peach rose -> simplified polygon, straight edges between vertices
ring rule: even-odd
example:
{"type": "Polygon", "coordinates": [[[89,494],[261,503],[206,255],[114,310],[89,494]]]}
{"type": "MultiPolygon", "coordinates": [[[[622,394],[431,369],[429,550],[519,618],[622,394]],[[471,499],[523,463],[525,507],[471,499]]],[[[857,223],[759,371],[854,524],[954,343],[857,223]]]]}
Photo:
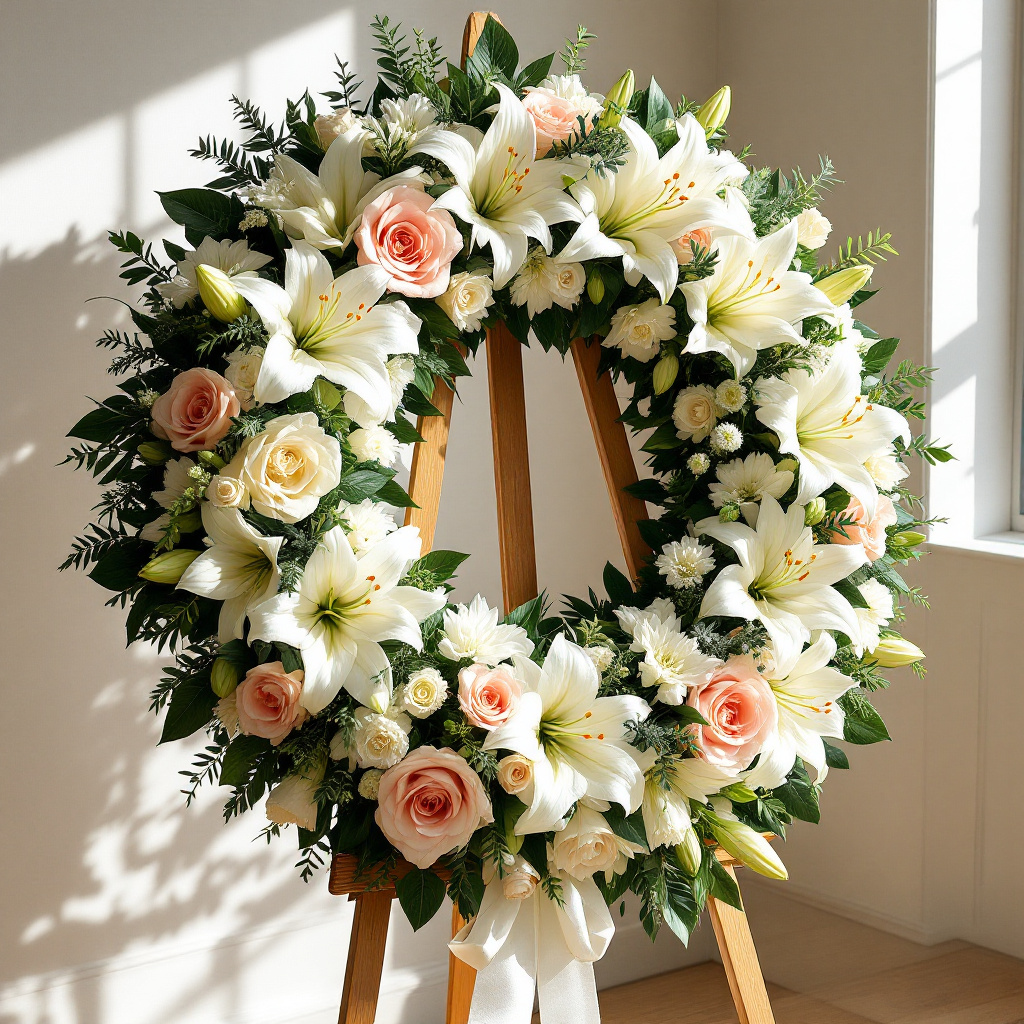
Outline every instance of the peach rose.
{"type": "Polygon", "coordinates": [[[411,297],[434,298],[444,293],[449,286],[451,261],[463,246],[462,237],[451,214],[442,209],[432,210],[433,199],[422,190],[408,186],[396,186],[365,207],[354,237],[358,251],[358,265],[378,264],[392,276],[387,289],[411,297]]]}
{"type": "Polygon", "coordinates": [[[431,746],[421,746],[412,751],[404,760],[384,773],[380,781],[375,819],[385,836],[408,861],[421,868],[427,868],[443,855],[465,846],[478,828],[493,821],[492,809],[486,792],[478,776],[464,759],[449,748],[438,749],[431,746]]]}
{"type": "Polygon", "coordinates": [[[709,725],[694,727],[702,757],[711,764],[730,770],[744,770],[761,750],[778,725],[778,708],[770,684],[758,673],[754,660],[748,656],[731,658],[713,674],[707,683],[690,691],[687,703],[701,713],[709,725]]]}
{"type": "Polygon", "coordinates": [[[868,557],[872,562],[882,556],[886,548],[886,528],[897,523],[897,517],[893,503],[888,496],[879,494],[874,517],[868,522],[863,504],[857,498],[853,498],[839,519],[854,519],[856,523],[832,531],[830,539],[832,543],[849,545],[861,543],[868,557]]]}
{"type": "Polygon", "coordinates": [[[492,669],[482,664],[474,664],[461,670],[459,674],[459,704],[468,721],[474,726],[490,731],[503,724],[517,708],[522,694],[522,686],[508,668],[502,666],[492,669]]]}
{"type": "Polygon", "coordinates": [[[275,746],[282,742],[294,729],[301,727],[309,713],[299,705],[304,672],[300,669],[286,674],[281,661],[261,664],[249,670],[235,691],[239,727],[243,733],[266,738],[275,746]]]}
{"type": "Polygon", "coordinates": [[[691,240],[697,244],[698,248],[707,250],[710,246],[713,237],[709,228],[699,228],[684,234],[678,239],[671,243],[679,265],[687,265],[693,260],[693,254],[691,240]]]}
{"type": "Polygon", "coordinates": [[[169,441],[174,449],[183,452],[209,450],[229,432],[232,417],[237,416],[240,410],[240,403],[229,380],[214,371],[204,368],[193,368],[176,375],[168,391],[157,399],[152,406],[152,431],[156,436],[169,441]]]}
{"type": "Polygon", "coordinates": [[[536,130],[536,150],[538,157],[550,152],[553,142],[566,140],[573,132],[580,132],[579,118],[583,117],[587,130],[594,115],[601,110],[601,103],[594,97],[588,94],[576,75],[566,76],[555,76],[545,80],[537,87],[528,87],[523,100],[523,105],[536,130]]]}

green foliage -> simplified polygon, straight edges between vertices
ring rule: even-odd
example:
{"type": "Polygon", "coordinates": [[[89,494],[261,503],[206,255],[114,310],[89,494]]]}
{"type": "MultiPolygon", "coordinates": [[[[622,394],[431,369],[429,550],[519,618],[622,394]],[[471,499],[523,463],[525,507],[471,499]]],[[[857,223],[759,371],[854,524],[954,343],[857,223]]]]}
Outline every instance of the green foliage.
{"type": "Polygon", "coordinates": [[[863,236],[858,236],[855,247],[852,237],[848,237],[845,247],[840,244],[837,257],[817,271],[815,278],[817,280],[846,268],[861,265],[876,265],[879,261],[886,262],[889,255],[899,255],[890,242],[891,233],[887,232],[883,233],[880,228],[873,232],[869,231],[865,240],[863,236]]]}
{"type": "Polygon", "coordinates": [[[593,33],[588,32],[584,25],[578,25],[577,34],[575,40],[567,38],[563,49],[559,56],[566,68],[566,75],[582,74],[586,67],[586,59],[583,55],[583,51],[589,46],[591,41],[597,38],[593,33]]]}
{"type": "Polygon", "coordinates": [[[835,175],[831,160],[827,157],[819,157],[820,171],[807,179],[798,167],[788,177],[778,170],[763,168],[751,172],[742,187],[750,205],[751,214],[758,235],[767,234],[820,201],[823,193],[841,181],[835,175]]]}
{"type": "Polygon", "coordinates": [[[397,881],[395,888],[399,901],[413,929],[418,930],[431,920],[440,908],[444,900],[446,889],[445,884],[434,871],[414,869],[397,881]]]}

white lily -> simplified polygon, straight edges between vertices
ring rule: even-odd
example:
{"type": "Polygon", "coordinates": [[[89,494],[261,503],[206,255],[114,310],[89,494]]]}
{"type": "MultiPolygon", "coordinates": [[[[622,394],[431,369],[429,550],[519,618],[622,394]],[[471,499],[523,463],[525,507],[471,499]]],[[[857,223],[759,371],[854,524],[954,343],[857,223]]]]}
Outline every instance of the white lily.
{"type": "Polygon", "coordinates": [[[176,308],[180,308],[200,294],[195,270],[200,265],[213,267],[227,274],[233,281],[241,275],[253,277],[256,271],[272,262],[272,257],[249,249],[246,240],[228,241],[218,241],[208,236],[192,251],[187,253],[176,265],[176,275],[169,281],[156,285],[156,290],[176,308]]]}
{"type": "Polygon", "coordinates": [[[360,703],[383,714],[391,700],[391,668],[380,641],[397,640],[422,650],[421,621],[445,605],[444,595],[399,585],[400,579],[420,554],[421,543],[417,527],[401,528],[358,556],[354,553],[342,526],[329,531],[308,561],[296,592],[280,593],[250,611],[250,637],[285,643],[301,650],[305,675],[301,704],[314,715],[328,705],[343,687],[360,703]]]}
{"type": "Polygon", "coordinates": [[[733,548],[740,562],[723,568],[711,584],[702,601],[699,617],[722,616],[762,621],[782,663],[794,658],[815,629],[837,629],[859,643],[859,625],[853,606],[831,585],[845,578],[868,560],[862,545],[815,544],[812,530],[804,525],[805,506],[793,503],[785,512],[774,497],[764,493],[755,530],[741,522],[723,523],[716,517],[699,521],[697,531],[733,548]]]}
{"type": "Polygon", "coordinates": [[[239,290],[259,314],[270,335],[253,392],[260,403],[279,402],[294,394],[309,390],[319,375],[354,392],[381,421],[390,412],[392,392],[387,363],[389,355],[418,352],[419,320],[401,300],[376,306],[389,280],[387,272],[377,266],[356,267],[336,279],[324,255],[305,242],[297,242],[286,253],[285,288],[262,278],[234,278],[239,290]]]}
{"type": "Polygon", "coordinates": [[[203,526],[211,546],[188,567],[177,584],[180,589],[223,602],[219,616],[218,640],[222,643],[243,637],[245,618],[257,604],[276,593],[279,580],[277,557],[284,538],[262,535],[244,520],[237,508],[218,508],[205,501],[202,506],[203,526]]]}
{"type": "Polygon", "coordinates": [[[827,773],[823,737],[842,737],[844,733],[844,712],[836,702],[841,695],[857,685],[855,681],[829,665],[836,652],[836,643],[830,633],[822,632],[810,646],[796,657],[776,664],[768,679],[778,706],[778,724],[776,732],[762,751],[758,762],[744,781],[752,788],[773,788],[783,784],[797,757],[814,767],[819,780],[827,773]]]}
{"type": "Polygon", "coordinates": [[[328,148],[316,175],[287,155],[277,155],[269,178],[265,184],[252,190],[252,199],[257,205],[276,214],[287,234],[293,238],[302,239],[318,249],[330,249],[341,253],[350,242],[365,207],[394,185],[413,185],[430,182],[419,167],[414,167],[382,180],[377,173],[363,170],[362,158],[370,145],[371,133],[359,126],[338,136],[328,148]]]}
{"type": "Polygon", "coordinates": [[[632,695],[597,697],[600,675],[586,651],[559,635],[552,644],[541,667],[521,656],[514,659],[515,670],[526,688],[517,710],[504,725],[488,733],[484,748],[514,750],[533,761],[534,781],[531,805],[516,823],[516,835],[540,833],[557,828],[574,803],[584,797],[618,803],[629,814],[641,804],[643,789],[642,753],[629,745],[627,723],[644,720],[651,711],[646,702],[632,695]]]}
{"type": "Polygon", "coordinates": [[[739,204],[726,204],[716,195],[723,186],[744,180],[748,170],[730,152],[714,153],[708,150],[704,128],[689,114],[676,122],[679,140],[659,159],[656,143],[634,120],[624,116],[619,125],[630,143],[624,164],[614,173],[600,175],[593,171],[570,188],[586,216],[557,259],[570,263],[602,257],[621,257],[627,282],[636,285],[643,276],[649,278],[666,304],[678,283],[679,265],[672,243],[687,233],[704,227],[723,232],[751,231],[749,217],[739,204]]]}
{"type": "Polygon", "coordinates": [[[536,239],[548,253],[553,245],[549,225],[583,219],[577,203],[563,191],[563,174],[579,175],[577,164],[561,159],[536,159],[536,129],[521,101],[505,84],[494,83],[501,99],[494,119],[479,141],[470,141],[465,135],[445,130],[426,130],[408,152],[430,154],[447,166],[457,183],[437,200],[434,206],[449,210],[472,227],[471,247],[489,245],[494,263],[494,288],[503,288],[526,261],[530,238],[536,239]]]}
{"type": "Polygon", "coordinates": [[[485,599],[478,593],[469,605],[459,605],[444,611],[442,637],[438,647],[441,656],[453,661],[471,660],[493,667],[518,655],[528,657],[532,654],[534,646],[525,629],[517,625],[500,623],[498,610],[487,605],[485,599]]]}
{"type": "Polygon", "coordinates": [[[733,364],[738,379],[750,371],[759,351],[784,343],[805,344],[797,327],[805,317],[832,315],[833,304],[812,284],[810,275],[789,269],[796,249],[798,233],[796,221],[792,222],[765,237],[754,239],[738,235],[720,239],[717,244],[718,258],[714,272],[710,277],[680,285],[693,325],[684,351],[690,353],[719,352],[733,364]]]}
{"type": "Polygon", "coordinates": [[[697,758],[676,758],[663,777],[652,773],[646,780],[642,808],[645,830],[652,850],[660,846],[676,846],[686,842],[688,833],[692,832],[694,816],[690,806],[691,802],[705,804],[709,798],[737,780],[721,768],[697,758]]]}
{"type": "Polygon", "coordinates": [[[800,466],[797,502],[805,504],[834,484],[842,486],[860,501],[869,520],[874,516],[878,490],[864,462],[890,449],[890,442],[898,436],[909,442],[910,434],[906,419],[897,411],[870,401],[861,392],[861,362],[851,346],[836,346],[824,366],[813,371],[792,368],[780,378],[759,381],[756,387],[757,418],[779,436],[779,451],[794,455],[800,466]]]}

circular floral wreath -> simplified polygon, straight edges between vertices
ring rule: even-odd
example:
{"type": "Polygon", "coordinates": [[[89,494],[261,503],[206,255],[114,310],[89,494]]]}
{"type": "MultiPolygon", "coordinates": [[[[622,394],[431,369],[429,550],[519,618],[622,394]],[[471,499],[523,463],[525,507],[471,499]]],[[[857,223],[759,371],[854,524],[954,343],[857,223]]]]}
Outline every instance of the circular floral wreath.
{"type": "Polygon", "coordinates": [[[848,242],[830,263],[817,260],[831,226],[815,206],[835,177],[827,160],[813,177],[754,168],[725,148],[728,88],[704,103],[670,102],[655,81],[635,92],[630,71],[603,97],[582,84],[587,33],[567,42],[560,76],[548,56],[521,68],[513,39],[492,19],[464,70],[443,63],[436,42],[417,33],[410,47],[387,18],[375,21],[381,78],[362,109],[346,64],[323,113],[307,91],[275,127],[254,105],[235,100],[246,143],[202,139],[194,154],[220,166],[208,188],[162,193],[162,204],[194,249],[164,241],[168,267],[134,233],[112,234],[128,284],[147,286],[133,331],[106,331],[120,390],[77,423],[71,460],[106,484],[97,519],[68,556],[128,609],[127,636],[178,651],[151,697],[167,742],[204,730],[208,742],[189,773],[188,800],[205,781],[230,787],[226,819],[265,801],[269,834],[296,824],[304,878],[330,854],[355,853],[370,876],[404,858],[416,867],[398,885],[402,905],[417,928],[439,908],[446,888],[467,918],[478,909],[486,878],[501,877],[509,899],[595,877],[609,904],[632,889],[652,937],[663,921],[685,940],[709,893],[735,903],[736,888],[713,854],[716,844],[762,874],[786,875],[764,832],[782,835],[793,817],[817,822],[820,784],[828,769],[849,767],[834,739],[862,745],[888,738],[867,693],[887,684],[878,669],[918,663],[923,654],[890,627],[905,600],[920,600],[895,568],[918,556],[923,513],[904,485],[907,456],[949,457],[907,430],[928,371],[905,362],[885,373],[898,341],[880,338],[858,320],[873,264],[894,252],[885,234],[848,242]],[[412,504],[393,467],[419,435],[411,417],[429,416],[436,378],[453,386],[492,324],[565,353],[572,339],[600,335],[602,365],[634,388],[622,420],[645,437],[652,476],[632,489],[662,514],[641,526],[654,553],[634,586],[609,564],[605,597],[570,598],[562,617],[547,617],[543,596],[500,618],[482,598],[452,606],[449,582],[465,555],[442,550],[423,554],[417,529],[397,526],[391,510],[412,504]]]}

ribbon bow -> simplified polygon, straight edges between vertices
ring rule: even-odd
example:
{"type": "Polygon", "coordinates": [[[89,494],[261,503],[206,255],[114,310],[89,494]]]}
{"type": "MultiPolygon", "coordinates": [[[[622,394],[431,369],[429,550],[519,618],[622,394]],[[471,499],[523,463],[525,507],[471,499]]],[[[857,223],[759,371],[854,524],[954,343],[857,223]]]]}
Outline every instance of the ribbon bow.
{"type": "Polygon", "coordinates": [[[461,930],[449,944],[452,954],[478,970],[468,1024],[530,1024],[536,990],[539,994],[540,1015],[544,1024],[601,1024],[593,963],[605,954],[614,932],[613,921],[603,898],[592,878],[581,881],[559,872],[563,898],[561,905],[536,888],[525,898],[508,898],[504,891],[504,879],[496,877],[487,884],[477,916],[461,930]]]}

